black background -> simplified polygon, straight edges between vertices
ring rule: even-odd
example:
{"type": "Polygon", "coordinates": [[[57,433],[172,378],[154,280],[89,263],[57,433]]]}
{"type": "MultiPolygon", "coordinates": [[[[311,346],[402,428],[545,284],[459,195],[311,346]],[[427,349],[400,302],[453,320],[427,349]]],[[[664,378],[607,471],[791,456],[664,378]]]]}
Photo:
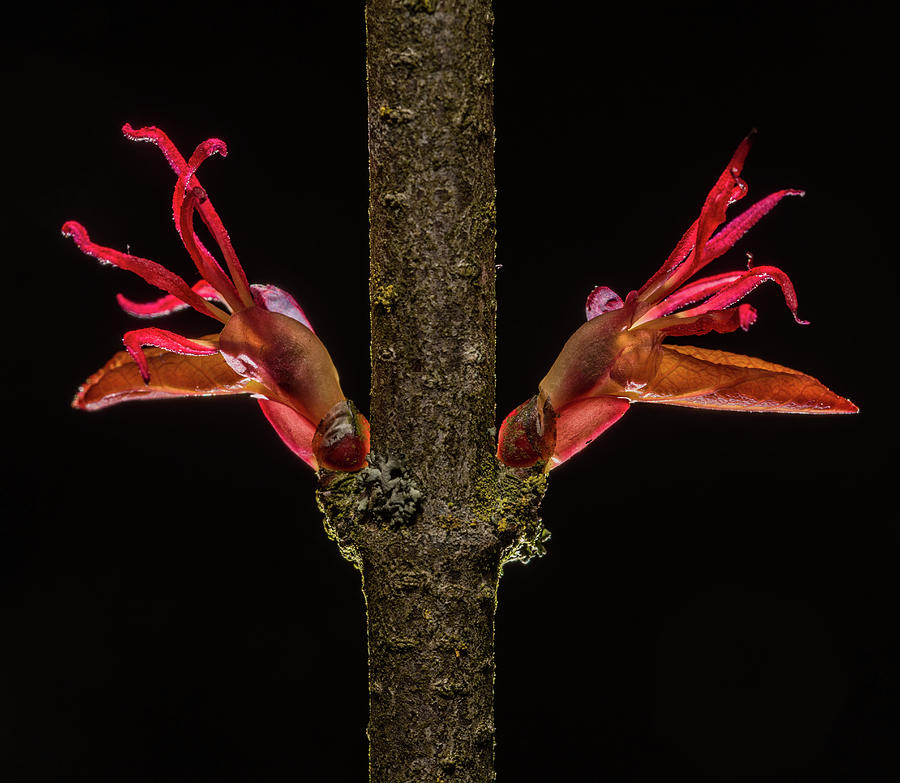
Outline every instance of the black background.
{"type": "MultiPolygon", "coordinates": [[[[652,274],[691,220],[739,140],[753,126],[760,130],[744,172],[753,198],[782,187],[804,187],[809,195],[780,204],[721,264],[740,265],[744,249],[790,273],[809,327],[795,326],[774,285],[751,295],[761,319],[749,333],[695,339],[698,343],[763,357],[811,373],[862,407],[856,418],[742,416],[639,405],[590,449],[554,474],[543,515],[553,534],[547,558],[505,569],[497,625],[497,768],[501,780],[665,781],[889,781],[900,776],[896,515],[889,467],[894,454],[888,314],[895,298],[896,250],[887,244],[896,168],[887,118],[896,79],[889,22],[861,3],[687,4],[610,11],[595,4],[524,4],[498,0],[495,7],[499,324],[498,419],[528,396],[582,316],[584,296],[597,283],[625,293],[652,274]]],[[[122,406],[89,416],[67,407],[78,384],[117,350],[129,323],[112,294],[152,295],[140,280],[85,259],[57,230],[66,218],[83,221],[97,241],[155,259],[191,277],[169,213],[173,177],[156,149],[122,139],[122,123],[161,125],[186,153],[209,135],[226,139],[231,155],[205,164],[203,177],[252,280],[279,284],[296,295],[335,358],[346,393],[367,409],[367,165],[363,11],[360,3],[171,7],[159,4],[30,8],[4,31],[4,73],[12,88],[7,119],[5,301],[15,309],[5,323],[6,496],[0,555],[0,770],[4,781],[362,781],[366,770],[366,660],[364,610],[356,574],[325,537],[313,499],[314,477],[280,444],[249,400],[231,399],[122,406]]],[[[166,327],[198,336],[213,323],[190,313],[172,318],[166,327]]]]}

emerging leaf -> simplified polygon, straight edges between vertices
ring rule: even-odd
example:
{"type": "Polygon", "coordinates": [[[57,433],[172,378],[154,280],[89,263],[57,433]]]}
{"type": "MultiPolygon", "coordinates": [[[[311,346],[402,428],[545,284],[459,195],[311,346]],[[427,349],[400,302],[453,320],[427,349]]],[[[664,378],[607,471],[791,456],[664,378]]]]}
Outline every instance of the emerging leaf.
{"type": "Polygon", "coordinates": [[[158,348],[148,348],[144,350],[153,383],[145,383],[137,364],[127,351],[117,352],[102,368],[88,378],[80,388],[72,404],[76,408],[89,411],[98,410],[117,403],[141,399],[155,399],[173,397],[262,393],[263,389],[259,384],[234,372],[219,353],[206,356],[186,356],[158,348]]]}
{"type": "Polygon", "coordinates": [[[119,303],[128,314],[143,318],[158,317],[188,306],[224,324],[221,334],[192,339],[153,326],[130,331],[123,336],[126,351],[117,354],[82,385],[72,405],[83,410],[97,410],[119,402],[144,399],[235,394],[250,394],[259,398],[264,415],[290,449],[312,467],[353,472],[365,466],[369,447],[369,424],[344,396],[332,360],[293,296],[272,285],[250,285],[223,224],[196,177],[197,168],[212,154],[227,155],[225,143],[213,138],[201,143],[188,161],[161,130],[151,127],[136,130],[127,125],[122,130],[129,139],[151,142],[160,148],[177,177],[173,198],[173,217],[180,236],[201,278],[193,286],[158,263],[94,243],[82,225],[70,220],[61,229],[86,255],[137,274],[167,295],[148,303],[136,303],[119,295],[119,303]],[[224,268],[195,234],[193,220],[198,213],[215,240],[225,262],[224,268]]]}
{"type": "Polygon", "coordinates": [[[662,343],[666,337],[746,330],[756,321],[757,313],[749,304],[736,304],[764,281],[777,283],[797,323],[807,324],[797,316],[797,298],[789,277],[777,267],[748,265],[748,269],[689,280],[701,269],[733,247],[744,234],[786,196],[803,195],[801,190],[782,190],[767,196],[721,228],[728,206],[746,195],[747,185],[739,176],[750,145],[750,136],[742,142],[705,201],[698,219],[690,226],[660,269],[639,290],[630,292],[624,300],[607,287],[598,285],[586,299],[587,322],[571,336],[539,386],[539,394],[513,411],[500,426],[497,457],[508,466],[523,467],[543,462],[549,470],[574,455],[621,417],[632,402],[651,402],[708,409],[792,413],[856,413],[856,406],[804,373],[762,360],[721,351],[662,343]]]}

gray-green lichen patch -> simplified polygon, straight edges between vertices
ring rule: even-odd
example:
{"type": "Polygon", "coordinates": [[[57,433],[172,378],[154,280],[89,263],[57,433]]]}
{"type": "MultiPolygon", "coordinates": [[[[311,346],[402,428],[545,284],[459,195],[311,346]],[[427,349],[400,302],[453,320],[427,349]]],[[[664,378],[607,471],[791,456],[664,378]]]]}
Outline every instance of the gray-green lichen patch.
{"type": "Polygon", "coordinates": [[[342,555],[359,569],[361,562],[358,546],[361,526],[373,523],[382,528],[398,529],[412,524],[421,507],[423,493],[417,488],[405,467],[396,458],[385,458],[373,453],[368,456],[369,466],[355,473],[320,471],[317,503],[323,515],[323,523],[327,536],[337,544],[342,555]]]}
{"type": "Polygon", "coordinates": [[[384,458],[373,453],[369,457],[370,466],[360,471],[359,476],[366,489],[366,498],[360,501],[359,512],[365,512],[372,519],[377,521],[382,525],[395,528],[407,526],[412,523],[421,505],[423,494],[415,485],[410,474],[399,460],[392,457],[384,458]]]}

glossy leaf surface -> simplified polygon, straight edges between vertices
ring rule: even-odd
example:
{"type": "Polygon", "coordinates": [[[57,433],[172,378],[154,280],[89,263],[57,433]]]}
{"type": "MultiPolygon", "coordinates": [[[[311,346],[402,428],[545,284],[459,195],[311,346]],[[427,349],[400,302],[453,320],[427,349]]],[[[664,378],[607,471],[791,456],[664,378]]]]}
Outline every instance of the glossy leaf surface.
{"type": "Polygon", "coordinates": [[[857,413],[857,408],[850,401],[834,393],[813,377],[793,369],[759,359],[723,351],[678,345],[663,345],[661,349],[661,361],[655,378],[638,399],[644,402],[656,402],[689,407],[754,412],[821,413],[857,413]]]}
{"type": "Polygon", "coordinates": [[[706,409],[788,413],[856,413],[857,407],[805,373],[740,354],[663,344],[666,337],[747,330],[758,320],[755,308],[739,301],[768,280],[779,286],[797,324],[808,324],[798,316],[797,294],[787,274],[773,265],[755,266],[750,255],[747,270],[719,273],[691,281],[691,277],[727,251],[786,196],[803,195],[803,190],[783,189],[760,200],[724,226],[728,206],[746,195],[748,186],[739,176],[750,147],[750,137],[743,140],[706,198],[697,220],[689,227],[658,271],[640,288],[623,299],[606,286],[597,286],[588,297],[586,307],[587,322],[571,336],[539,386],[539,396],[515,409],[500,426],[497,457],[507,465],[521,468],[542,462],[548,470],[573,456],[622,416],[632,402],[651,402],[706,409]],[[552,418],[553,432],[542,424],[552,418]]]}
{"type": "Polygon", "coordinates": [[[67,221],[61,230],[87,255],[138,275],[167,295],[141,304],[119,295],[119,303],[127,313],[142,318],[163,316],[188,306],[224,324],[221,333],[195,340],[155,326],[128,331],[122,338],[127,351],[119,352],[83,384],[72,405],[82,410],[97,410],[119,402],[189,396],[252,394],[258,397],[265,417],[290,449],[310,466],[353,472],[365,466],[369,447],[369,424],[344,396],[333,361],[294,297],[273,285],[250,284],[220,218],[197,179],[197,168],[212,155],[227,155],[225,142],[207,138],[187,160],[163,132],[153,127],[134,129],[128,124],[122,130],[132,140],[150,142],[161,150],[177,178],[171,202],[176,229],[201,278],[192,285],[157,262],[99,245],[91,240],[86,229],[75,221],[67,221]],[[194,231],[194,216],[199,213],[224,259],[224,267],[204,245],[194,231]]]}
{"type": "Polygon", "coordinates": [[[126,351],[117,352],[102,368],[90,376],[80,388],[72,404],[76,408],[89,411],[98,410],[121,402],[189,396],[204,396],[261,393],[262,387],[254,381],[236,374],[219,354],[207,356],[186,356],[155,348],[145,348],[144,352],[150,369],[150,384],[144,382],[139,367],[126,351]]]}

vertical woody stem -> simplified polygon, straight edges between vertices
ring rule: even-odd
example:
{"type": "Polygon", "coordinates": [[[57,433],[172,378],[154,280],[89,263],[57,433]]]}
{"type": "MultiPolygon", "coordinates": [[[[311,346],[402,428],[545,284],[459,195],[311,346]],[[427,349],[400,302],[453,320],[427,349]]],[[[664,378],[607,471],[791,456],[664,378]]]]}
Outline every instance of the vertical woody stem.
{"type": "Polygon", "coordinates": [[[386,516],[364,525],[357,538],[368,616],[370,680],[370,771],[372,783],[493,780],[493,623],[501,550],[491,522],[497,471],[494,457],[495,389],[494,141],[492,63],[492,13],[490,0],[368,0],[366,4],[370,189],[372,413],[373,452],[381,459],[386,482],[403,466],[419,506],[412,519],[386,516]]]}

